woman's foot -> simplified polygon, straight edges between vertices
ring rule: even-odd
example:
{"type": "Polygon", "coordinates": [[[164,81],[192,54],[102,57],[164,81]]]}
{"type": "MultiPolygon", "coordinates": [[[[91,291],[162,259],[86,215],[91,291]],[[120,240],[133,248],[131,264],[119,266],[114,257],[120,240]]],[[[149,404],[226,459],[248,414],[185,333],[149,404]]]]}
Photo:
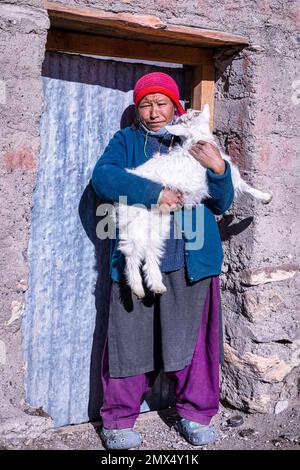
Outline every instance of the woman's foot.
{"type": "Polygon", "coordinates": [[[100,436],[106,449],[115,450],[129,449],[131,448],[138,447],[142,443],[142,439],[139,433],[132,428],[120,429],[109,429],[102,427],[100,432],[100,436]]]}
{"type": "Polygon", "coordinates": [[[195,445],[204,445],[215,441],[218,437],[216,432],[213,426],[205,425],[183,418],[180,418],[175,424],[175,428],[190,444],[195,445]]]}

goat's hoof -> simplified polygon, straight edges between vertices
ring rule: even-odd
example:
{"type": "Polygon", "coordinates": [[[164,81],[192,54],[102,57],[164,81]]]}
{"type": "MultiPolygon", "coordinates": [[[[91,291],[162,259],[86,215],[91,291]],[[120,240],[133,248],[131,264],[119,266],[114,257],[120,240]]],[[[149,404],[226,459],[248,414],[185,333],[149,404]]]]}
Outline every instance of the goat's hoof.
{"type": "Polygon", "coordinates": [[[136,289],[132,289],[132,290],[136,297],[140,299],[144,297],[145,297],[145,293],[143,289],[144,288],[140,288],[136,289]]]}
{"type": "Polygon", "coordinates": [[[271,201],[273,197],[271,194],[269,194],[264,198],[266,199],[262,200],[263,204],[269,204],[271,201]]]}
{"type": "Polygon", "coordinates": [[[154,293],[158,294],[162,294],[166,292],[167,290],[167,289],[164,285],[160,285],[158,286],[152,288],[154,289],[152,289],[154,293]]]}

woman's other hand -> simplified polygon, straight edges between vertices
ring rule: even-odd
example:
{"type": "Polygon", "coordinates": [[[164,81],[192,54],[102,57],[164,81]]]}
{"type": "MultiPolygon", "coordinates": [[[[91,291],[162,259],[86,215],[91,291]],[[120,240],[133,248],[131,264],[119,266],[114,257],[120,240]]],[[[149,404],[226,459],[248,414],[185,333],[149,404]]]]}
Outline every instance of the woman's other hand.
{"type": "Polygon", "coordinates": [[[198,161],[205,167],[211,169],[215,173],[221,175],[225,172],[226,167],[219,150],[215,145],[205,141],[199,141],[189,149],[189,153],[198,161]]]}
{"type": "Polygon", "coordinates": [[[178,210],[179,208],[183,206],[183,196],[181,192],[179,191],[174,191],[170,189],[166,188],[164,188],[162,196],[159,205],[159,209],[163,212],[169,212],[178,210]]]}

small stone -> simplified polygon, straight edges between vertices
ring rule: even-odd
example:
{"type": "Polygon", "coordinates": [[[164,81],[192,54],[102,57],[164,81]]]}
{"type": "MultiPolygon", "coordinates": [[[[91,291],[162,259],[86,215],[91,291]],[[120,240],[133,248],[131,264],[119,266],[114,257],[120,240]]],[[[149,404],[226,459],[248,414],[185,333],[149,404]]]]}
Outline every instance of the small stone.
{"type": "Polygon", "coordinates": [[[282,401],[278,401],[275,405],[274,411],[275,415],[279,414],[280,413],[286,409],[288,408],[289,402],[288,400],[280,400],[282,401]]]}
{"type": "Polygon", "coordinates": [[[228,426],[233,427],[237,427],[243,424],[244,422],[243,417],[239,415],[236,415],[227,420],[227,422],[228,426]]]}
{"type": "Polygon", "coordinates": [[[299,442],[299,436],[295,436],[294,434],[290,432],[291,433],[285,433],[280,435],[279,438],[282,439],[292,442],[296,442],[295,443],[299,442]]]}
{"type": "Polygon", "coordinates": [[[28,285],[24,279],[20,279],[16,284],[17,292],[21,291],[22,292],[26,292],[28,288],[28,285]]]}
{"type": "Polygon", "coordinates": [[[5,365],[6,363],[6,345],[4,341],[0,340],[0,363],[1,365],[5,365]]]}
{"type": "Polygon", "coordinates": [[[11,316],[9,320],[5,322],[5,326],[8,326],[21,317],[23,313],[23,310],[24,304],[18,301],[12,301],[11,306],[11,316]]]}
{"type": "Polygon", "coordinates": [[[6,82],[4,80],[0,80],[0,104],[6,104],[6,82]]]}
{"type": "Polygon", "coordinates": [[[244,437],[248,437],[254,434],[255,433],[254,429],[250,428],[246,428],[242,430],[239,433],[240,436],[244,438],[244,437]]]}

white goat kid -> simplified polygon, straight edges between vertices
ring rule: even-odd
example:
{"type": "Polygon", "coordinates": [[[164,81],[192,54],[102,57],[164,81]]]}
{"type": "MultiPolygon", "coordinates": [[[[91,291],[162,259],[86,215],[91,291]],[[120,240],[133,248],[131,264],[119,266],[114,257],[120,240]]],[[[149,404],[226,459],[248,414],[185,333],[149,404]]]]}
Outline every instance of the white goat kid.
{"type": "MultiPolygon", "coordinates": [[[[140,269],[142,267],[146,285],[155,293],[161,294],[166,292],[159,267],[161,258],[163,254],[165,241],[169,237],[170,227],[170,211],[180,209],[176,206],[170,207],[167,212],[162,208],[155,207],[151,209],[125,204],[116,204],[116,220],[119,230],[119,249],[125,256],[126,263],[125,270],[126,279],[134,294],[140,298],[145,296],[140,269]]],[[[148,161],[134,169],[125,170],[136,175],[147,178],[168,188],[181,191],[183,195],[184,205],[188,209],[199,204],[205,199],[210,197],[207,182],[206,169],[187,150],[200,139],[214,144],[219,148],[210,129],[210,114],[208,104],[205,104],[202,112],[190,110],[178,119],[175,125],[167,126],[168,132],[183,138],[183,144],[172,149],[166,154],[161,155],[157,153],[148,161]]],[[[235,193],[248,193],[264,203],[270,202],[272,196],[251,187],[241,178],[238,168],[230,162],[230,157],[219,149],[223,159],[230,163],[232,179],[235,193]]]]}

